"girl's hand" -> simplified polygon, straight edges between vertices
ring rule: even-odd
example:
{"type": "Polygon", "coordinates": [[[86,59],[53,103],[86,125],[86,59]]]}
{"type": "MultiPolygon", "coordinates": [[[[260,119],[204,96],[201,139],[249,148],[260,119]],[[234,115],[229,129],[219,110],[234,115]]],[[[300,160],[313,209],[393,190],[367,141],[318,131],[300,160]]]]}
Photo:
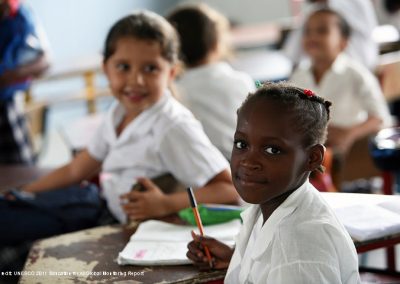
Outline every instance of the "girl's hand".
{"type": "Polygon", "coordinates": [[[206,255],[204,251],[204,246],[207,246],[210,252],[212,259],[213,267],[211,268],[218,269],[224,269],[228,267],[233,254],[233,249],[226,245],[220,242],[215,239],[205,236],[197,235],[192,230],[192,235],[193,241],[190,242],[187,247],[188,247],[187,257],[194,262],[194,264],[200,268],[200,270],[210,270],[209,262],[206,255]]]}
{"type": "Polygon", "coordinates": [[[140,191],[134,190],[128,193],[121,196],[121,200],[125,203],[122,207],[124,211],[127,215],[129,219],[137,221],[165,216],[171,213],[168,209],[168,196],[161,191],[152,181],[146,178],[139,178],[138,181],[145,189],[144,191],[140,191]]]}

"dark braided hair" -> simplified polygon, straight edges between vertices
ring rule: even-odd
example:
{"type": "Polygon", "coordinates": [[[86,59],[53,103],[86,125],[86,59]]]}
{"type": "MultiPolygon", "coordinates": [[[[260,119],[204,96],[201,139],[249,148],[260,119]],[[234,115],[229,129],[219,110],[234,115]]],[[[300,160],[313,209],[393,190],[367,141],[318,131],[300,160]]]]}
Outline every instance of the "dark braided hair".
{"type": "Polygon", "coordinates": [[[254,100],[260,98],[269,99],[286,106],[293,115],[293,125],[299,132],[304,133],[303,146],[306,147],[318,144],[322,144],[326,141],[327,133],[327,125],[329,120],[331,103],[316,95],[312,91],[303,89],[294,86],[286,82],[281,82],[277,83],[266,83],[261,85],[254,93],[250,93],[238,110],[238,115],[245,105],[254,100]]]}
{"type": "Polygon", "coordinates": [[[112,26],[106,38],[104,49],[104,63],[115,52],[116,44],[119,39],[126,37],[132,37],[137,39],[154,41],[160,44],[161,54],[167,61],[174,63],[178,61],[179,47],[179,41],[178,36],[175,30],[166,19],[156,13],[144,10],[135,12],[119,20],[112,26]]]}

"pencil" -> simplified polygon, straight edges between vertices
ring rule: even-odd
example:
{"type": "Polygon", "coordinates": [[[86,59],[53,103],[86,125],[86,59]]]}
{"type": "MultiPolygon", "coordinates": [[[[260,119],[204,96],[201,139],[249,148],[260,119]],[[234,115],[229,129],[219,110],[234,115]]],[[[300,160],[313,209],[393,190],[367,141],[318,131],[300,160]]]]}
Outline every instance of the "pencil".
{"type": "MultiPolygon", "coordinates": [[[[188,187],[187,190],[189,197],[190,202],[193,212],[197,226],[200,232],[200,236],[204,236],[204,232],[202,223],[195,198],[191,187],[188,187]]],[[[207,246],[204,246],[205,253],[207,257],[209,264],[210,268],[212,268],[212,261],[210,252],[207,246]]]]}

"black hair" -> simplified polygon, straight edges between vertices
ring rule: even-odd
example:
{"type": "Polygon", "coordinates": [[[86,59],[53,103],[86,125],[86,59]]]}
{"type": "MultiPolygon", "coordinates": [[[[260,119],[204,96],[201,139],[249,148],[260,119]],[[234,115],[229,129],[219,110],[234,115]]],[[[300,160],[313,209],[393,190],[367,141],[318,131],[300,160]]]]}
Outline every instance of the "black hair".
{"type": "Polygon", "coordinates": [[[216,11],[205,5],[188,5],[177,8],[166,17],[176,29],[179,35],[181,48],[181,59],[185,64],[185,65],[190,67],[198,65],[201,61],[205,59],[210,52],[217,48],[222,36],[223,31],[226,19],[216,11]]]}
{"type": "Polygon", "coordinates": [[[238,114],[240,114],[241,110],[250,102],[256,99],[261,98],[272,100],[285,106],[293,113],[294,126],[299,132],[304,133],[303,147],[307,147],[317,144],[322,144],[326,141],[327,133],[327,127],[330,116],[330,110],[331,102],[327,101],[313,93],[312,91],[299,88],[292,85],[286,82],[280,82],[276,83],[265,83],[258,88],[255,92],[249,94],[238,110],[238,114]]]}
{"type": "Polygon", "coordinates": [[[393,14],[397,12],[400,9],[400,5],[399,0],[384,0],[384,5],[385,9],[388,13],[393,14]]]}
{"type": "Polygon", "coordinates": [[[351,35],[351,28],[349,24],[345,18],[339,13],[332,9],[324,6],[325,7],[316,10],[309,15],[309,18],[313,16],[314,15],[322,13],[329,14],[335,16],[338,20],[338,24],[339,30],[343,38],[348,39],[351,35]]]}
{"type": "Polygon", "coordinates": [[[132,37],[137,39],[154,41],[160,44],[162,56],[171,63],[175,63],[178,59],[179,41],[175,30],[168,22],[168,21],[158,14],[148,11],[137,11],[117,21],[111,28],[106,37],[104,49],[104,62],[108,60],[110,56],[112,56],[115,51],[117,41],[122,38],[127,37],[132,37]]]}

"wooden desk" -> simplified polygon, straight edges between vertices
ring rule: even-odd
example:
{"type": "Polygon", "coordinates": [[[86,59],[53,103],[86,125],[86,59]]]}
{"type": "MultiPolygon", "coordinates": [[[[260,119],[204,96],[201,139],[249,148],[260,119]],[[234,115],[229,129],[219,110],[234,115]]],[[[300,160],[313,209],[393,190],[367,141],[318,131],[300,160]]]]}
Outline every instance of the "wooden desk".
{"type": "Polygon", "coordinates": [[[19,283],[110,283],[128,281],[136,281],[133,283],[202,283],[223,278],[226,271],[199,272],[197,268],[191,265],[142,267],[138,266],[119,266],[116,261],[118,254],[125,246],[134,230],[120,225],[105,226],[63,235],[36,242],[32,248],[23,272],[37,275],[23,275],[19,283]]]}

